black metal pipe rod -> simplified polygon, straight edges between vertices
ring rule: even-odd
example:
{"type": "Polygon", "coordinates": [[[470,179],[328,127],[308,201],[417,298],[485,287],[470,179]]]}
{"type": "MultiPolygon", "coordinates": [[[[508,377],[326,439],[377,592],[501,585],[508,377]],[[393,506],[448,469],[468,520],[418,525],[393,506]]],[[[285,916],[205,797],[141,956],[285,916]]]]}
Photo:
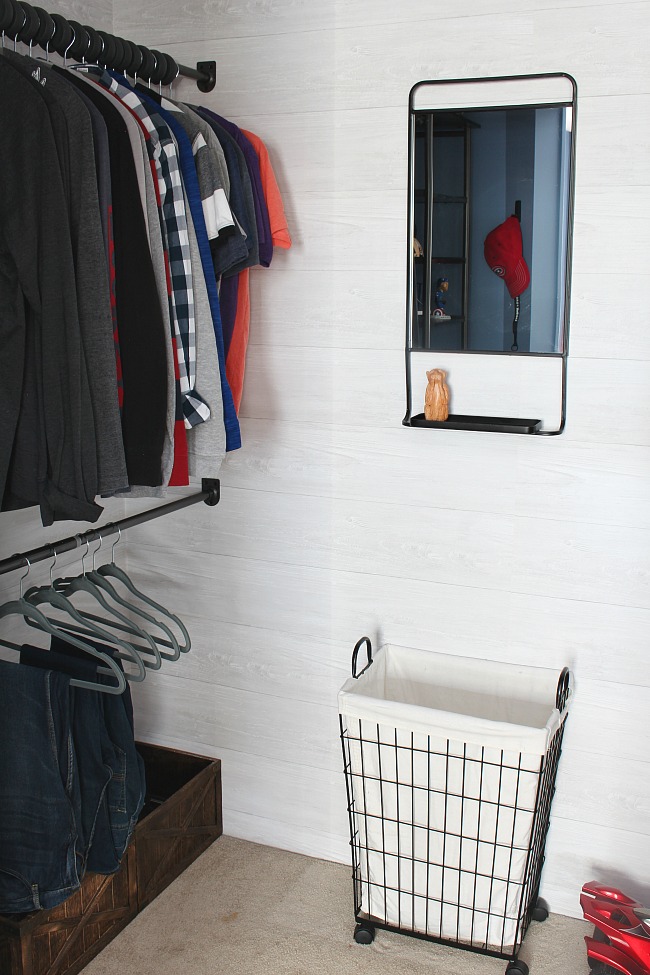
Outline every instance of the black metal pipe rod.
{"type": "Polygon", "coordinates": [[[220,481],[215,479],[203,479],[201,491],[197,493],[123,519],[107,523],[97,528],[17,554],[0,561],[0,575],[22,568],[28,567],[37,562],[49,559],[68,551],[76,550],[88,541],[97,540],[164,516],[198,503],[203,502],[211,506],[218,504],[220,497],[220,481]]]}
{"type": "Polygon", "coordinates": [[[209,75],[205,73],[178,63],[179,75],[195,80],[209,81],[209,75]]]}
{"type": "MultiPolygon", "coordinates": [[[[170,79],[174,80],[173,72],[177,67],[179,75],[195,80],[201,90],[206,92],[213,90],[216,80],[216,67],[213,62],[199,62],[196,69],[178,63],[166,54],[163,59],[163,69],[160,77],[164,78],[165,66],[171,70],[170,79]]],[[[15,0],[0,0],[0,28],[1,32],[10,31],[9,36],[18,38],[19,34],[27,22],[27,14],[18,5],[15,0]],[[17,17],[20,26],[11,31],[17,17]]],[[[56,15],[59,23],[69,28],[72,33],[73,41],[81,26],[77,24],[77,30],[63,17],[56,15]]],[[[38,19],[39,30],[44,28],[39,10],[32,8],[33,16],[38,19]]],[[[131,49],[137,46],[127,41],[126,46],[131,49]]],[[[52,17],[47,12],[41,11],[50,21],[52,17]]],[[[109,63],[108,67],[118,68],[117,64],[109,63]]],[[[43,46],[37,39],[35,43],[39,46],[43,46]]],[[[113,35],[107,36],[113,41],[113,35]]],[[[91,38],[86,37],[87,44],[91,38]]],[[[80,28],[84,34],[86,29],[80,28]]],[[[164,84],[170,83],[165,79],[164,84]]],[[[49,47],[49,39],[46,46],[49,47]]]]}

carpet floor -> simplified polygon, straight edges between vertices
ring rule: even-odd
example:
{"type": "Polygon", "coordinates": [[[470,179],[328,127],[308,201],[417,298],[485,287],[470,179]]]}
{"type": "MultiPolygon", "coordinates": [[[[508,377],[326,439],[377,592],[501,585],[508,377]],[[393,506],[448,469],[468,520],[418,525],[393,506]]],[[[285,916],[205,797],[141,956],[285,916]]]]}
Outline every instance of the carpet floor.
{"type": "MultiPolygon", "coordinates": [[[[297,975],[505,975],[506,961],[379,930],[372,946],[357,946],[352,937],[354,928],[351,871],[348,867],[222,836],[85,968],[83,975],[297,975]]],[[[530,966],[530,975],[589,975],[583,936],[590,931],[584,922],[552,914],[545,923],[532,922],[519,957],[530,966]]]]}

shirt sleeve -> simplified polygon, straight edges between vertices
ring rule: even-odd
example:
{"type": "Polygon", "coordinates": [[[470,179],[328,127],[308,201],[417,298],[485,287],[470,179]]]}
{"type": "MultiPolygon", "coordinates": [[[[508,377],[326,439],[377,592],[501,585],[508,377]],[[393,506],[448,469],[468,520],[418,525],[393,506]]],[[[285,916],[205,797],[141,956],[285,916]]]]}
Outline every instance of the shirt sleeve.
{"type": "Polygon", "coordinates": [[[271,163],[269,153],[265,145],[259,137],[249,131],[241,129],[251,142],[258,156],[262,183],[268,209],[273,245],[282,248],[287,249],[291,247],[292,243],[280,190],[271,163]]]}

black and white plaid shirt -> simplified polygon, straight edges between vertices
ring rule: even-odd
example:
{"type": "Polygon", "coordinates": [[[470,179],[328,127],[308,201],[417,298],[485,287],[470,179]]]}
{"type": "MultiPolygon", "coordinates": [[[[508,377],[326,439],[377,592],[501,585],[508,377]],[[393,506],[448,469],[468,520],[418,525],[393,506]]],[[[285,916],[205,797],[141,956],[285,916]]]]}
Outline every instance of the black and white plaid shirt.
{"type": "Polygon", "coordinates": [[[176,348],[183,416],[186,428],[190,428],[210,419],[210,409],[196,389],[196,353],[194,292],[185,201],[177,145],[164,119],[146,108],[135,91],[122,83],[105,71],[98,74],[93,72],[92,76],[116,95],[130,108],[143,124],[150,136],[150,142],[159,188],[171,280],[171,309],[176,348]]]}

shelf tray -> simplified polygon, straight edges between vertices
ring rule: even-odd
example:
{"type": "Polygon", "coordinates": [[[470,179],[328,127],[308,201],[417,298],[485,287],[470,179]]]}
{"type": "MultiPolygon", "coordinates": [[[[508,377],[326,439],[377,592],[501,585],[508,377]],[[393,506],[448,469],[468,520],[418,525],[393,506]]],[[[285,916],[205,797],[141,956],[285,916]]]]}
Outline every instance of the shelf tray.
{"type": "Polygon", "coordinates": [[[411,417],[410,421],[406,421],[407,425],[418,427],[426,427],[442,429],[467,430],[510,433],[531,434],[537,433],[541,426],[541,420],[503,417],[481,416],[449,414],[447,421],[432,421],[426,420],[423,413],[411,417]]]}

